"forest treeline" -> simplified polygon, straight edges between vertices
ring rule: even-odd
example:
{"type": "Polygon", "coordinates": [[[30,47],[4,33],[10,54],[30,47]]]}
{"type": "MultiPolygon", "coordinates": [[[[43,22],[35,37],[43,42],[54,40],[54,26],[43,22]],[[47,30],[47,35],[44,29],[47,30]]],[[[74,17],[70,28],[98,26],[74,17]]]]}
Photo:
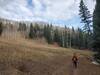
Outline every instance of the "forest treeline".
{"type": "Polygon", "coordinates": [[[44,27],[43,28],[39,27],[40,26],[36,24],[34,27],[31,23],[30,27],[29,38],[33,38],[32,39],[44,37],[47,41],[49,44],[54,44],[55,43],[62,47],[64,47],[68,48],[68,47],[72,48],[87,49],[89,47],[87,37],[88,36],[87,33],[83,32],[80,28],[76,29],[73,28],[75,27],[69,28],[65,26],[65,28],[54,27],[53,25],[49,25],[48,23],[48,25],[44,25],[44,27]]]}
{"type": "MultiPolygon", "coordinates": [[[[67,48],[74,48],[85,49],[90,48],[90,43],[88,43],[89,41],[87,37],[88,37],[88,33],[84,32],[81,28],[74,29],[74,27],[70,28],[66,27],[68,26],[62,27],[53,26],[52,24],[40,25],[36,23],[34,24],[31,23],[28,27],[27,24],[23,23],[19,23],[19,26],[17,30],[18,31],[23,32],[21,31],[26,32],[29,27],[28,33],[26,34],[28,34],[28,38],[33,39],[33,40],[38,38],[42,39],[40,38],[45,38],[48,43],[51,44],[57,44],[59,46],[67,48]]],[[[3,30],[3,24],[1,21],[0,26],[0,34],[2,34],[3,30]]]]}

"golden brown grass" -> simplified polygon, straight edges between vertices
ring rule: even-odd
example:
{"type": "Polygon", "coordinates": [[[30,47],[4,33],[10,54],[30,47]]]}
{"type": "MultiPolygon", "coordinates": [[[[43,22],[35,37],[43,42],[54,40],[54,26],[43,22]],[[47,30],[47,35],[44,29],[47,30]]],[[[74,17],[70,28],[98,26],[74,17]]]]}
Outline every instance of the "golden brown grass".
{"type": "MultiPolygon", "coordinates": [[[[27,39],[24,39],[22,38],[14,40],[15,39],[9,39],[9,40],[2,38],[0,38],[0,75],[68,75],[70,74],[72,69],[71,66],[71,57],[75,51],[76,52],[77,52],[80,57],[80,58],[88,57],[92,55],[94,53],[89,51],[84,51],[75,49],[67,48],[55,47],[51,45],[48,45],[47,43],[35,41],[27,39]]],[[[84,66],[80,66],[80,68],[83,68],[78,71],[80,71],[79,74],[80,75],[80,73],[82,70],[85,72],[91,71],[95,69],[92,68],[95,68],[97,73],[100,74],[100,72],[98,70],[99,68],[91,64],[90,63],[87,59],[83,59],[85,60],[83,61],[81,58],[81,61],[80,63],[84,65],[84,66]],[[87,68],[91,68],[92,69],[85,71],[87,70],[83,70],[85,69],[85,65],[87,65],[86,69],[87,68]],[[84,61],[88,61],[86,62],[84,62],[84,61]]],[[[97,75],[95,74],[90,74],[93,75],[97,75]]],[[[87,74],[89,73],[85,74],[85,75],[89,75],[87,74]]]]}

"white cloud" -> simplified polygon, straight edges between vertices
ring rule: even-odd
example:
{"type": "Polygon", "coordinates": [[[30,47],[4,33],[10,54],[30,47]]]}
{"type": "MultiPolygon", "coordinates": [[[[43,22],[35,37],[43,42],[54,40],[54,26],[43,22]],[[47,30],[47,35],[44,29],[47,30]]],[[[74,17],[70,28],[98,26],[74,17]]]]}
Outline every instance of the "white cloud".
{"type": "Polygon", "coordinates": [[[77,15],[78,9],[78,2],[73,1],[75,0],[70,1],[72,0],[49,0],[45,1],[47,0],[42,0],[42,4],[43,2],[46,6],[46,10],[45,11],[41,11],[41,0],[33,0],[35,5],[38,7],[35,8],[36,12],[35,10],[36,14],[37,15],[41,15],[43,17],[54,19],[58,19],[65,20],[70,19],[75,16],[77,15]]]}
{"type": "Polygon", "coordinates": [[[96,3],[95,0],[85,0],[85,2],[91,12],[91,15],[93,13],[95,6],[96,3]]]}
{"type": "MultiPolygon", "coordinates": [[[[23,20],[21,19],[30,20],[35,20],[44,21],[48,21],[50,18],[50,20],[52,19],[54,21],[61,20],[65,20],[63,21],[71,19],[78,15],[78,13],[79,7],[78,9],[79,4],[79,0],[32,0],[32,4],[35,6],[31,7],[31,9],[27,6],[29,6],[28,1],[29,0],[0,0],[0,16],[5,18],[16,19],[23,20]]],[[[85,1],[87,4],[91,12],[93,12],[94,4],[95,3],[91,1],[93,0],[85,0],[85,1]]]]}

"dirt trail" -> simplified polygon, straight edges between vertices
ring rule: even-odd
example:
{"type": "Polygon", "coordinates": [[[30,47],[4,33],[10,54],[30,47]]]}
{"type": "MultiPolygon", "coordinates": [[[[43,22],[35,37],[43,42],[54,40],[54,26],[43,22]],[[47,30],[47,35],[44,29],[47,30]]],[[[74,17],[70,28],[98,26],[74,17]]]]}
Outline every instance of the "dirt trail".
{"type": "Polygon", "coordinates": [[[53,72],[52,71],[52,75],[78,75],[78,72],[77,74],[78,70],[79,69],[74,69],[72,65],[72,63],[70,59],[72,58],[68,57],[70,58],[63,57],[65,58],[60,61],[64,64],[62,66],[58,68],[53,72]]]}
{"type": "Polygon", "coordinates": [[[73,75],[78,75],[78,70],[76,69],[73,70],[73,75]]]}
{"type": "Polygon", "coordinates": [[[59,68],[55,71],[54,71],[52,75],[57,75],[62,72],[65,71],[63,70],[67,68],[64,66],[60,68],[59,68]]]}
{"type": "Polygon", "coordinates": [[[69,61],[66,65],[65,63],[62,67],[60,67],[51,74],[54,75],[100,75],[100,66],[93,65],[89,60],[84,57],[83,57],[78,60],[80,60],[78,66],[78,68],[77,69],[73,68],[72,63],[70,62],[69,61]]]}

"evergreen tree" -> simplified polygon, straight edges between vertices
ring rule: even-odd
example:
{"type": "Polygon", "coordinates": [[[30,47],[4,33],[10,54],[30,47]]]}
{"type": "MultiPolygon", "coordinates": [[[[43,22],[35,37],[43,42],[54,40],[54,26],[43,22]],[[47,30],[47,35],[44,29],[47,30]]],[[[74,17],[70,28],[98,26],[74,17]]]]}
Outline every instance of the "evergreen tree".
{"type": "Polygon", "coordinates": [[[69,46],[71,49],[72,45],[72,39],[71,28],[69,31],[69,46]]]}
{"type": "Polygon", "coordinates": [[[18,30],[21,31],[25,31],[27,28],[25,23],[19,23],[19,27],[18,30]]]}
{"type": "Polygon", "coordinates": [[[0,22],[0,36],[1,36],[3,29],[2,22],[0,22]]]}
{"type": "Polygon", "coordinates": [[[73,42],[71,42],[73,49],[75,46],[75,37],[76,39],[75,35],[76,35],[74,27],[72,27],[72,34],[71,41],[73,42]]]}
{"type": "Polygon", "coordinates": [[[36,22],[35,25],[33,27],[34,37],[37,38],[39,37],[40,33],[40,27],[36,22]]]}
{"type": "Polygon", "coordinates": [[[71,32],[70,28],[67,28],[67,34],[68,46],[69,47],[71,48],[71,32]]]}
{"type": "Polygon", "coordinates": [[[92,32],[91,31],[91,24],[92,20],[91,22],[91,16],[90,12],[87,7],[84,3],[83,0],[81,0],[80,3],[79,9],[80,7],[79,13],[81,20],[81,22],[85,24],[83,29],[88,33],[89,36],[92,32]]]}
{"type": "Polygon", "coordinates": [[[59,37],[58,29],[56,28],[54,31],[54,42],[58,42],[59,41],[58,37],[59,37]]]}
{"type": "Polygon", "coordinates": [[[92,17],[90,13],[90,12],[87,7],[84,3],[83,0],[80,1],[80,7],[79,5],[80,10],[78,11],[81,13],[79,13],[81,20],[81,22],[85,24],[83,28],[83,30],[86,31],[84,32],[88,34],[86,34],[87,38],[86,41],[87,39],[87,48],[91,49],[92,33],[91,26],[92,20],[91,19],[92,17]]]}
{"type": "Polygon", "coordinates": [[[63,46],[63,42],[62,44],[63,40],[63,36],[62,38],[63,34],[60,33],[57,27],[54,31],[54,42],[58,43],[60,46],[63,46]]]}
{"type": "MultiPolygon", "coordinates": [[[[93,48],[99,53],[95,55],[95,58],[100,60],[100,0],[96,0],[96,5],[93,18],[93,23],[94,35],[94,39],[93,48]]],[[[99,60],[99,62],[100,62],[100,61],[99,60]]]]}
{"type": "Polygon", "coordinates": [[[83,33],[81,29],[79,28],[78,27],[79,39],[78,41],[79,45],[78,43],[79,49],[83,48],[83,33]]]}
{"type": "Polygon", "coordinates": [[[65,33],[66,32],[63,31],[59,32],[60,43],[59,41],[59,43],[61,47],[66,47],[65,44],[66,40],[65,42],[65,36],[64,38],[65,34],[65,33]]]}
{"type": "Polygon", "coordinates": [[[75,40],[75,48],[79,48],[79,38],[80,40],[79,35],[79,29],[76,29],[75,40]]]}
{"type": "Polygon", "coordinates": [[[66,25],[65,27],[64,31],[65,29],[64,36],[64,47],[66,47],[67,49],[68,45],[68,31],[66,25]]]}
{"type": "Polygon", "coordinates": [[[47,33],[46,34],[47,31],[47,26],[45,25],[44,24],[43,35],[46,39],[47,33]]]}
{"type": "Polygon", "coordinates": [[[52,23],[51,25],[48,25],[48,43],[53,43],[53,32],[51,31],[53,31],[52,27],[52,23]]]}
{"type": "Polygon", "coordinates": [[[51,25],[47,24],[49,25],[45,25],[44,28],[44,37],[46,38],[47,42],[51,44],[52,42],[53,44],[53,34],[52,23],[51,25]]]}
{"type": "Polygon", "coordinates": [[[31,22],[29,34],[29,38],[33,39],[34,37],[34,33],[33,29],[34,29],[32,24],[31,22]]]}
{"type": "Polygon", "coordinates": [[[50,34],[51,38],[50,36],[50,42],[53,43],[54,36],[54,32],[52,24],[50,26],[50,34]]]}

